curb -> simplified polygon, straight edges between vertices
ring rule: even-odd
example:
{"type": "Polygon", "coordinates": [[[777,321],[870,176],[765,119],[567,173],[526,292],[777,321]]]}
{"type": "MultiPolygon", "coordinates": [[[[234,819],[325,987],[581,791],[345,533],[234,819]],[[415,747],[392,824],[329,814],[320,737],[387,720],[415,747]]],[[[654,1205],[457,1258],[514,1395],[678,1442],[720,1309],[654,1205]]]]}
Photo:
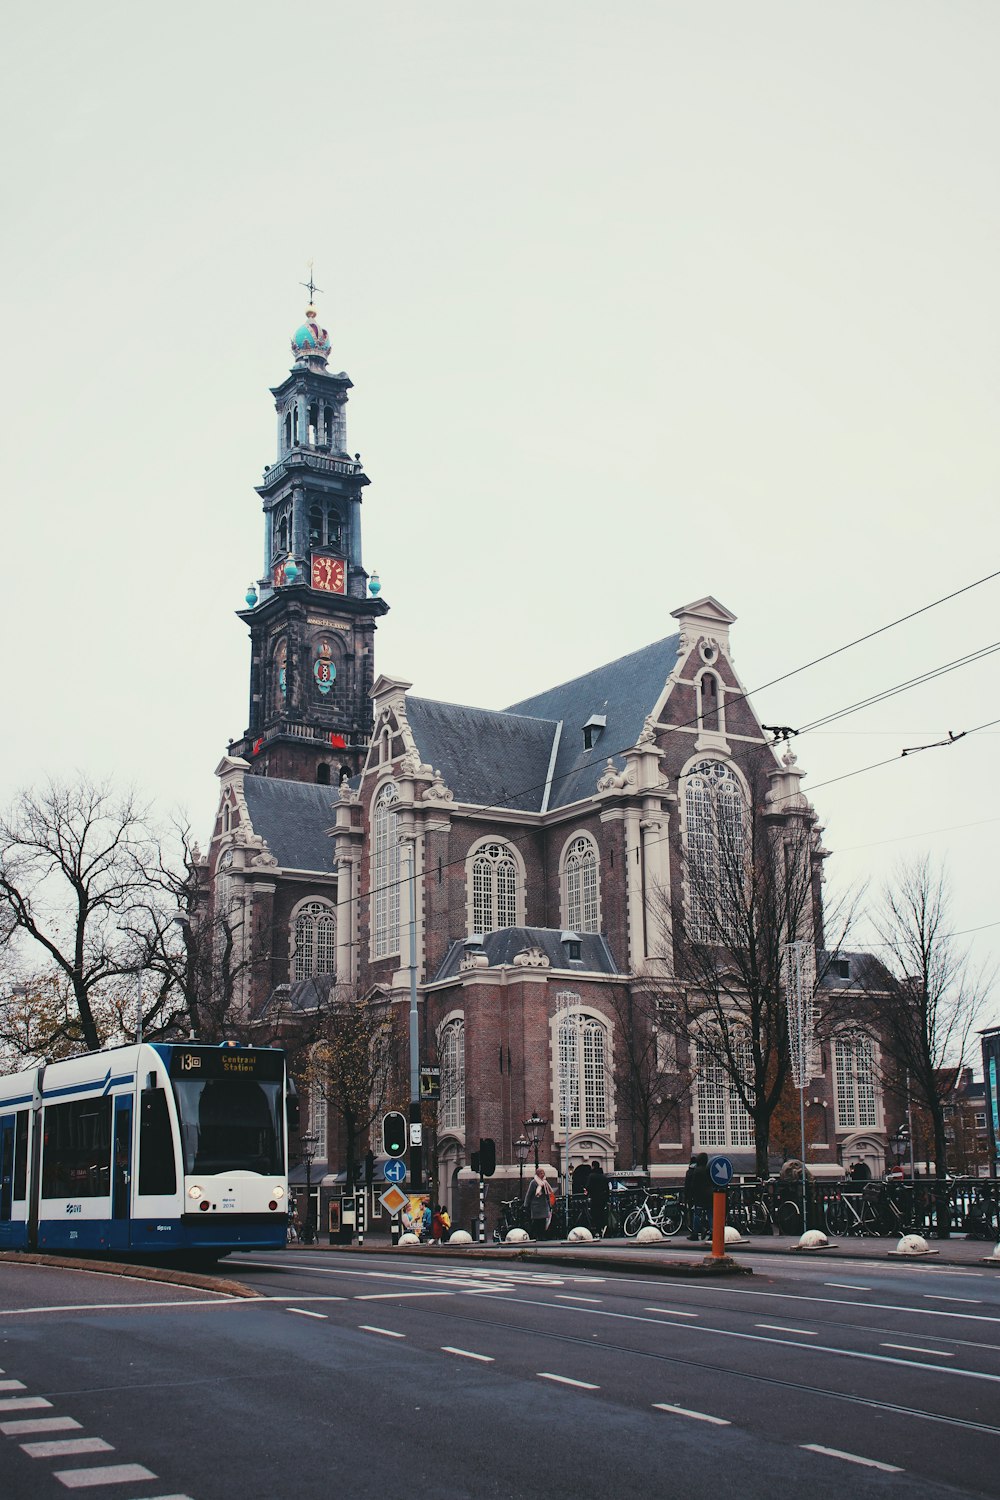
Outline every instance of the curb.
{"type": "Polygon", "coordinates": [[[18,1251],[0,1251],[0,1262],[86,1271],[90,1273],[184,1286],[189,1288],[210,1291],[237,1298],[257,1298],[259,1293],[239,1282],[181,1270],[166,1266],[151,1266],[126,1262],[107,1261],[18,1251]]]}

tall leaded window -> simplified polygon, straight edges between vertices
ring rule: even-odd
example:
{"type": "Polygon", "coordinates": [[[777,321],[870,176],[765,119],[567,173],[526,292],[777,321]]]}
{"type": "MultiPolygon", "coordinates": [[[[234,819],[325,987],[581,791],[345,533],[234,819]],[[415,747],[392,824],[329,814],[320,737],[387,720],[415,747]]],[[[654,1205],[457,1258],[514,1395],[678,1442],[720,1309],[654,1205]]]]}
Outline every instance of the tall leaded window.
{"type": "Polygon", "coordinates": [[[853,1129],[878,1128],[875,1050],[873,1039],[861,1033],[835,1038],[833,1042],[837,1121],[838,1128],[853,1129]]]}
{"type": "Polygon", "coordinates": [[[504,843],[492,842],[477,850],[472,863],[472,926],[474,932],[480,934],[516,925],[518,869],[510,848],[504,843]]]}
{"type": "Polygon", "coordinates": [[[438,1114],[438,1129],[465,1130],[465,1063],[464,1018],[458,1017],[444,1024],[439,1036],[439,1051],[441,1074],[441,1090],[438,1114]]]}
{"type": "Polygon", "coordinates": [[[584,834],[573,840],[566,852],[564,868],[565,910],[565,926],[572,930],[589,933],[599,932],[599,870],[597,849],[592,839],[584,834]]]}
{"type": "Polygon", "coordinates": [[[373,920],[373,957],[378,958],[398,953],[400,945],[400,847],[395,806],[399,799],[398,788],[389,782],[376,795],[372,816],[372,894],[373,920]]]}
{"type": "Polygon", "coordinates": [[[715,760],[704,760],[695,765],[685,776],[685,840],[689,934],[697,943],[731,943],[738,939],[738,914],[742,904],[746,867],[746,804],[742,786],[729,764],[715,760]]]}
{"type": "Polygon", "coordinates": [[[336,967],[336,919],[334,910],[327,901],[316,900],[307,903],[299,909],[295,922],[292,980],[302,980],[321,974],[334,974],[336,967]]]}
{"type": "MultiPolygon", "coordinates": [[[[692,1043],[695,1072],[695,1138],[699,1147],[752,1147],[754,1143],[753,1121],[741,1098],[728,1069],[723,1063],[717,1050],[706,1045],[703,1041],[696,1040],[692,1043]]],[[[734,1060],[743,1080],[752,1077],[752,1051],[750,1040],[736,1040],[733,1046],[734,1060]]]]}
{"type": "Polygon", "coordinates": [[[610,1053],[607,1029],[599,1019],[579,1011],[566,1011],[560,1020],[558,1030],[558,1093],[560,1130],[607,1130],[609,1126],[608,1084],[610,1053]]]}

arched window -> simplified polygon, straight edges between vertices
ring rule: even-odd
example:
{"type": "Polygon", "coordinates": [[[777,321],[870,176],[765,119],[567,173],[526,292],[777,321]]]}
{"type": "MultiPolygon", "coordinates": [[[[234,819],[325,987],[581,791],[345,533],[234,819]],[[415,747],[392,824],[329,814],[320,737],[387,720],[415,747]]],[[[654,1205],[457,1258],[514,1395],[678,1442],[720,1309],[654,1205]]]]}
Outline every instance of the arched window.
{"type": "Polygon", "coordinates": [[[373,958],[378,958],[398,953],[400,944],[400,848],[395,804],[400,799],[397,787],[390,781],[377,793],[372,812],[372,924],[373,958]]]}
{"type": "Polygon", "coordinates": [[[563,878],[563,898],[564,926],[575,931],[593,933],[600,931],[599,880],[599,867],[597,847],[588,835],[580,835],[571,841],[564,854],[563,878]]]}
{"type": "Polygon", "coordinates": [[[284,431],[284,445],[286,450],[291,447],[292,435],[292,417],[290,412],[285,414],[284,431]]]}
{"type": "Polygon", "coordinates": [[[746,871],[746,802],[743,787],[732,768],[722,761],[704,760],[694,765],[684,777],[685,843],[689,934],[696,942],[722,944],[738,941],[737,916],[744,898],[746,871]]]}
{"type": "Polygon", "coordinates": [[[505,843],[491,842],[478,849],[472,861],[472,931],[479,934],[517,925],[518,915],[518,868],[511,850],[505,843]]]}
{"type": "Polygon", "coordinates": [[[879,1128],[875,1045],[872,1038],[862,1033],[837,1036],[833,1043],[837,1127],[841,1129],[879,1128]]]}
{"type": "Polygon", "coordinates": [[[330,903],[323,900],[312,900],[300,907],[295,918],[293,933],[292,981],[302,980],[321,974],[334,974],[336,966],[336,915],[330,903]]]}
{"type": "MultiPolygon", "coordinates": [[[[695,1075],[695,1141],[700,1149],[715,1147],[747,1148],[754,1145],[753,1122],[738,1093],[729,1070],[722,1060],[721,1042],[711,1046],[696,1038],[692,1043],[692,1058],[695,1075]]],[[[741,1078],[752,1077],[752,1049],[749,1039],[734,1038],[732,1049],[741,1078]]]]}
{"type": "Polygon", "coordinates": [[[445,1022],[439,1033],[439,1048],[441,1089],[438,1116],[438,1129],[465,1130],[465,1061],[464,1018],[456,1017],[445,1022]]]}
{"type": "Polygon", "coordinates": [[[278,530],[278,551],[285,552],[288,548],[288,514],[283,514],[280,520],[278,530]]]}
{"type": "Polygon", "coordinates": [[[704,672],[701,678],[699,687],[701,728],[706,731],[718,732],[721,728],[720,717],[720,704],[719,681],[713,672],[704,672]]]}
{"type": "Polygon", "coordinates": [[[567,1010],[560,1017],[557,1036],[558,1051],[556,1088],[560,1131],[565,1134],[566,1130],[591,1130],[606,1131],[610,1125],[608,1086],[610,1074],[610,1041],[605,1024],[598,1018],[579,1010],[567,1010]]]}
{"type": "Polygon", "coordinates": [[[322,546],[323,540],[323,509],[317,502],[310,506],[308,521],[309,525],[309,544],[310,548],[322,546]]]}

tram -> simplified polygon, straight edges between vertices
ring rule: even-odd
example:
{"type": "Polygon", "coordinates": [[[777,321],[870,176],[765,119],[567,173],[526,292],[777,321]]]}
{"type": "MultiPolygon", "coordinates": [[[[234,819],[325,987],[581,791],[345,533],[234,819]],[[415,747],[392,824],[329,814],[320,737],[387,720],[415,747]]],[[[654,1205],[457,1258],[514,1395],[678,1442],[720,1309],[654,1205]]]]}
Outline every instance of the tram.
{"type": "Polygon", "coordinates": [[[107,1049],[0,1077],[0,1248],[63,1251],[162,1253],[191,1252],[212,1258],[234,1250],[285,1246],[288,1206],[286,1109],[288,1084],[284,1051],[218,1044],[152,1042],[107,1049]]]}

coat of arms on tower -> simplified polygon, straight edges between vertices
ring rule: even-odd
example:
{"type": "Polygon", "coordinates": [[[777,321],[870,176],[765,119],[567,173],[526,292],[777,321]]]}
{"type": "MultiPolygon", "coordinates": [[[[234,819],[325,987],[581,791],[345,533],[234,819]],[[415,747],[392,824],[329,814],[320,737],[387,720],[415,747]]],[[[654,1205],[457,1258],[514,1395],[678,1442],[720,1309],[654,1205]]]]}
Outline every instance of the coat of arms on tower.
{"type": "Polygon", "coordinates": [[[314,677],[319,692],[325,696],[330,692],[336,677],[336,668],[332,660],[332,653],[330,643],[323,640],[319,645],[313,669],[314,677]]]}

